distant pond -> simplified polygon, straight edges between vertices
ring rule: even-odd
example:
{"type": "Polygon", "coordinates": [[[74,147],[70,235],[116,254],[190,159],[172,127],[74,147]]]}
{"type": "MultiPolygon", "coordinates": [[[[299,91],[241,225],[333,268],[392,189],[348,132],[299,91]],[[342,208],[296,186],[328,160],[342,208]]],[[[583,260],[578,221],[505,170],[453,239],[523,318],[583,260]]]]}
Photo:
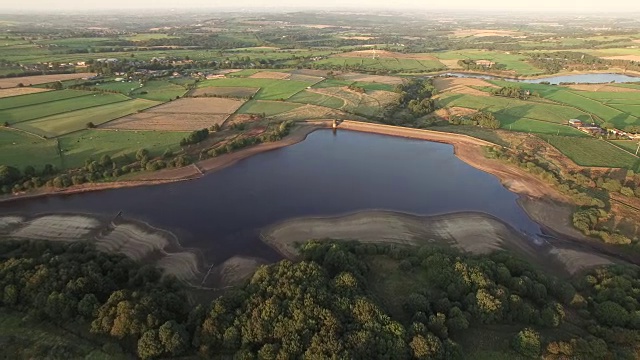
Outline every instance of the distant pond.
{"type": "Polygon", "coordinates": [[[465,73],[447,73],[446,75],[461,77],[468,77],[486,79],[492,79],[528,83],[535,83],[548,82],[551,84],[557,85],[561,83],[587,83],[591,84],[617,82],[615,83],[634,82],[640,82],[640,77],[635,77],[626,75],[609,73],[601,73],[573,75],[553,76],[535,79],[514,79],[485,75],[465,73]]]}

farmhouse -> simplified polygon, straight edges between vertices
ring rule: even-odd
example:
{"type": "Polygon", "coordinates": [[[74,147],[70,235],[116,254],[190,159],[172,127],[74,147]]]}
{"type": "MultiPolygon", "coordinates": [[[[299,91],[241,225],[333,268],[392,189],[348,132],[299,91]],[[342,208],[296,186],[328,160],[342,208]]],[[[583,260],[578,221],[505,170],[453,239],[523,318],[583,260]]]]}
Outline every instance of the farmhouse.
{"type": "Polygon", "coordinates": [[[581,120],[577,119],[570,119],[569,122],[570,125],[576,127],[581,127],[583,124],[581,120]]]}
{"type": "Polygon", "coordinates": [[[489,60],[477,60],[476,59],[475,64],[478,65],[490,68],[491,67],[496,63],[489,60]]]}

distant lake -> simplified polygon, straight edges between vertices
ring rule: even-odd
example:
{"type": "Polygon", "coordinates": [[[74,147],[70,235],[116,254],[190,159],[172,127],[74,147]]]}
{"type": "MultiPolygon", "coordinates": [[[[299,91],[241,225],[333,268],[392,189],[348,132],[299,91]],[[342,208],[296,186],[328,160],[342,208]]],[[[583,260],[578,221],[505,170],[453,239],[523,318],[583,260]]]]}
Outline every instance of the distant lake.
{"type": "Polygon", "coordinates": [[[480,75],[464,73],[449,73],[445,74],[458,77],[468,77],[486,79],[491,79],[512,81],[516,82],[533,83],[549,82],[551,84],[557,85],[561,83],[587,83],[591,84],[617,82],[615,83],[634,82],[640,82],[640,77],[635,77],[621,74],[601,73],[573,75],[553,76],[536,79],[512,79],[486,75],[480,75]]]}
{"type": "Polygon", "coordinates": [[[531,234],[540,233],[540,227],[531,220],[516,202],[518,196],[504,188],[496,177],[472,167],[455,157],[452,145],[417,140],[340,130],[335,134],[326,129],[312,132],[306,140],[294,145],[253,156],[222,170],[208,174],[200,179],[161,185],[108,190],[104,191],[45,197],[0,203],[0,213],[36,214],[61,212],[115,215],[122,210],[125,217],[146,221],[155,226],[170,230],[177,234],[183,246],[200,248],[209,262],[219,263],[234,255],[257,256],[273,261],[281,258],[276,252],[260,241],[258,235],[261,228],[289,218],[308,216],[327,216],[372,209],[381,209],[425,215],[432,215],[465,211],[483,212],[496,216],[516,229],[531,234]]]}

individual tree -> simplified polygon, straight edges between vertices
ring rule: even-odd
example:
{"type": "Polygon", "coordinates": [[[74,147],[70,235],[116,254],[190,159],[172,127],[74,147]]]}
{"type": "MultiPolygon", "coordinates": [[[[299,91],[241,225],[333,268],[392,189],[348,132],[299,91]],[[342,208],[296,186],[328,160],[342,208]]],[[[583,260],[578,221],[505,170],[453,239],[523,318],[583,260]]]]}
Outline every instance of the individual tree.
{"type": "Polygon", "coordinates": [[[541,343],[540,336],[538,332],[530,328],[525,328],[516,334],[512,341],[512,345],[513,349],[522,355],[532,358],[538,357],[541,351],[541,343]]]}

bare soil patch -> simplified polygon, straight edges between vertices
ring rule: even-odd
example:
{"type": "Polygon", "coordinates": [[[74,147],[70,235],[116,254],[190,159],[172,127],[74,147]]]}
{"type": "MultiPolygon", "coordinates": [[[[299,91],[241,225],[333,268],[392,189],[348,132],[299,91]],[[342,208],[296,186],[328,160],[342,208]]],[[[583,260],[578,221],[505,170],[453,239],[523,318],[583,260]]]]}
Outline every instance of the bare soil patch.
{"type": "Polygon", "coordinates": [[[169,181],[177,179],[192,179],[200,177],[202,173],[199,169],[196,164],[192,164],[187,166],[179,168],[164,169],[162,170],[150,172],[141,172],[132,179],[138,180],[150,182],[150,183],[164,181],[169,181]]]}
{"type": "Polygon", "coordinates": [[[569,88],[582,91],[596,92],[600,91],[605,92],[640,92],[640,90],[636,89],[628,88],[623,87],[613,86],[609,84],[577,84],[573,85],[567,85],[569,88]]]}
{"type": "Polygon", "coordinates": [[[285,72],[276,72],[262,71],[264,72],[259,72],[249,76],[249,78],[264,79],[285,79],[289,78],[290,74],[285,72]]]}
{"type": "Polygon", "coordinates": [[[97,229],[100,225],[99,221],[90,217],[73,215],[49,215],[33,219],[27,222],[22,226],[10,234],[11,237],[29,239],[37,239],[57,241],[76,241],[85,239],[88,234],[97,229]]]}
{"type": "Polygon", "coordinates": [[[601,58],[609,60],[621,60],[636,61],[640,61],[640,55],[621,55],[619,56],[613,56],[601,57],[601,58]]]}
{"type": "Polygon", "coordinates": [[[124,117],[105,124],[100,128],[110,129],[133,130],[179,131],[192,131],[210,127],[216,124],[221,125],[228,118],[229,114],[191,114],[143,112],[124,117]]]}
{"type": "Polygon", "coordinates": [[[61,81],[84,78],[91,77],[95,75],[95,73],[75,73],[71,74],[42,75],[23,77],[7,78],[0,79],[0,88],[10,88],[17,87],[21,83],[26,86],[31,85],[43,84],[52,82],[61,81]]]}
{"type": "Polygon", "coordinates": [[[549,252],[565,265],[565,267],[570,274],[575,274],[586,269],[598,266],[611,264],[613,262],[601,256],[576,250],[554,248],[549,252]]]}
{"type": "Polygon", "coordinates": [[[436,117],[449,121],[452,116],[469,116],[475,114],[478,110],[468,108],[460,107],[450,107],[444,108],[437,109],[434,113],[436,117]]]}
{"type": "Polygon", "coordinates": [[[437,77],[433,82],[438,92],[449,92],[484,96],[488,96],[489,94],[485,92],[471,88],[471,86],[498,88],[498,87],[482,79],[470,78],[463,78],[453,77],[449,78],[441,77],[437,77]]]}
{"type": "Polygon", "coordinates": [[[50,89],[37,88],[27,87],[21,87],[23,88],[15,87],[17,88],[0,89],[0,98],[10,97],[14,96],[30,94],[48,91],[50,91],[50,89]]]}
{"type": "Polygon", "coordinates": [[[461,59],[450,59],[452,60],[437,59],[448,68],[451,69],[460,69],[461,67],[458,63],[458,61],[461,59]]]}
{"type": "Polygon", "coordinates": [[[25,218],[18,216],[2,216],[4,217],[0,217],[0,231],[2,231],[8,228],[19,224],[23,222],[25,218]]]}
{"type": "Polygon", "coordinates": [[[224,97],[245,98],[249,98],[255,95],[260,88],[242,87],[209,87],[205,88],[199,88],[194,90],[190,96],[197,97],[215,96],[224,97]]]}
{"type": "Polygon", "coordinates": [[[184,98],[151,108],[146,112],[163,113],[196,114],[230,114],[236,111],[244,102],[240,100],[224,98],[184,98]]]}
{"type": "Polygon", "coordinates": [[[191,252],[180,252],[176,253],[168,253],[156,262],[156,266],[162,269],[166,275],[172,275],[184,282],[189,282],[202,276],[202,272],[199,270],[198,265],[199,262],[197,256],[191,252]]]}
{"type": "Polygon", "coordinates": [[[267,263],[263,260],[258,258],[238,256],[235,256],[228,259],[221,264],[212,269],[211,274],[214,279],[217,279],[216,283],[221,287],[225,287],[239,285],[251,278],[257,269],[262,265],[267,263]]]}

